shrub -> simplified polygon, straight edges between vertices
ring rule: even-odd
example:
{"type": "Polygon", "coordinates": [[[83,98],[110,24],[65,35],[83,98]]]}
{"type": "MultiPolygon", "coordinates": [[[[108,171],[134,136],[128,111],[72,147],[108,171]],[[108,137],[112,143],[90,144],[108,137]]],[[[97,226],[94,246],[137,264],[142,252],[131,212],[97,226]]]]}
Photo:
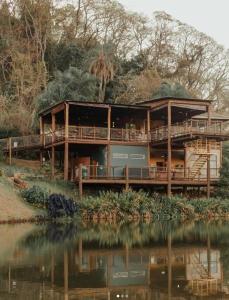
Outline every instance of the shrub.
{"type": "Polygon", "coordinates": [[[48,192],[40,187],[35,185],[30,188],[21,191],[21,193],[22,197],[29,203],[38,207],[40,207],[45,208],[47,204],[48,198],[48,192]]]}
{"type": "Polygon", "coordinates": [[[58,194],[51,194],[48,199],[47,206],[48,211],[48,215],[52,218],[55,218],[67,216],[72,217],[79,211],[79,207],[76,202],[72,201],[74,200],[70,198],[66,198],[64,195],[58,194]]]}

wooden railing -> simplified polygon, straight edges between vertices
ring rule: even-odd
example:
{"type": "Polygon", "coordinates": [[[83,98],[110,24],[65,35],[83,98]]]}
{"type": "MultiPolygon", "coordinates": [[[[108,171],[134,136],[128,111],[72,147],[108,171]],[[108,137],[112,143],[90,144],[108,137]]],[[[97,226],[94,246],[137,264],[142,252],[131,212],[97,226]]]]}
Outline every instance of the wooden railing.
{"type": "MultiPolygon", "coordinates": [[[[229,122],[218,123],[214,123],[208,126],[208,122],[204,120],[191,120],[181,123],[171,124],[171,136],[172,138],[184,136],[192,134],[202,134],[219,136],[222,135],[228,135],[229,137],[229,122]]],[[[158,128],[157,128],[151,132],[150,137],[151,135],[151,141],[155,141],[153,142],[167,140],[168,138],[168,128],[167,126],[163,126],[158,128]]]]}
{"type": "MultiPolygon", "coordinates": [[[[115,180],[119,179],[140,180],[147,180],[166,181],[168,178],[167,168],[145,167],[137,167],[115,166],[110,167],[102,165],[90,165],[88,166],[84,165],[80,166],[82,167],[76,168],[76,172],[75,177],[77,179],[81,178],[84,180],[88,180],[92,179],[96,180],[109,179],[115,180]]],[[[183,168],[173,168],[171,171],[171,180],[178,181],[186,180],[199,181],[207,181],[207,168],[202,169],[200,174],[199,174],[193,178],[192,173],[190,168],[185,169],[183,168]]],[[[210,172],[210,176],[211,180],[217,180],[219,177],[219,169],[211,168],[210,172]]]]}
{"type": "Polygon", "coordinates": [[[4,151],[15,151],[19,150],[37,148],[41,147],[42,143],[41,144],[41,139],[40,135],[28,135],[30,136],[12,137],[0,140],[0,148],[4,151]]]}
{"type": "MultiPolygon", "coordinates": [[[[109,133],[108,128],[102,127],[97,127],[69,126],[68,135],[68,140],[107,140],[109,139],[115,141],[127,141],[146,142],[148,139],[148,135],[139,130],[131,129],[126,129],[110,128],[110,136],[109,133]]],[[[47,145],[51,144],[52,142],[56,143],[59,142],[64,141],[65,137],[65,127],[60,127],[52,133],[51,131],[44,135],[44,144],[47,145]]]]}
{"type": "Polygon", "coordinates": [[[111,128],[110,135],[110,139],[116,141],[132,141],[147,142],[148,140],[148,135],[142,131],[141,130],[131,129],[113,128],[111,128]]]}

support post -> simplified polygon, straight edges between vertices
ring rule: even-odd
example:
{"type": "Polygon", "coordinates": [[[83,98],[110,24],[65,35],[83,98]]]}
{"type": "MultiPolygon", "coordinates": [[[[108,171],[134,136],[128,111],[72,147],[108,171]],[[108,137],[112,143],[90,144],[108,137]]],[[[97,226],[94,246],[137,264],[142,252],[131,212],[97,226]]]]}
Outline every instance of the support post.
{"type": "Polygon", "coordinates": [[[67,181],[68,179],[69,161],[69,145],[68,141],[69,133],[69,105],[67,102],[65,105],[65,136],[64,153],[64,180],[67,181]]]}
{"type": "Polygon", "coordinates": [[[56,147],[52,146],[51,151],[51,178],[54,179],[55,177],[55,148],[56,147]]]}
{"type": "MultiPolygon", "coordinates": [[[[210,142],[207,138],[206,142],[207,144],[207,151],[208,155],[207,162],[207,198],[210,198],[211,182],[211,168],[210,164],[212,163],[210,163],[211,157],[211,151],[210,142]]],[[[211,107],[209,104],[208,109],[208,126],[212,125],[211,124],[211,107]]]]}
{"type": "Polygon", "coordinates": [[[79,193],[80,201],[82,199],[83,193],[83,189],[82,174],[82,164],[80,164],[79,167],[79,193]]]}
{"type": "Polygon", "coordinates": [[[43,165],[43,150],[45,142],[44,135],[44,122],[42,117],[40,117],[40,167],[44,166],[43,165]]]}
{"type": "Polygon", "coordinates": [[[52,140],[51,157],[51,176],[53,180],[55,177],[55,149],[54,145],[55,141],[55,135],[56,121],[55,114],[52,113],[52,140]]]}
{"type": "Polygon", "coordinates": [[[147,134],[148,150],[148,165],[150,168],[150,134],[151,130],[150,119],[150,110],[147,110],[147,134]]]}
{"type": "Polygon", "coordinates": [[[210,172],[211,174],[210,163],[210,156],[211,158],[210,154],[208,154],[207,161],[207,196],[208,200],[210,198],[211,184],[211,176],[210,172]]]}
{"type": "Polygon", "coordinates": [[[9,165],[12,165],[12,140],[10,136],[8,140],[9,154],[9,165]]]}
{"type": "Polygon", "coordinates": [[[111,108],[109,105],[108,110],[107,122],[108,136],[108,141],[110,141],[111,133],[111,108]]]}
{"type": "Polygon", "coordinates": [[[109,178],[111,175],[111,156],[110,158],[111,152],[110,154],[111,149],[110,145],[111,135],[111,108],[109,105],[108,112],[107,124],[108,132],[108,137],[107,154],[107,174],[109,178]]]}
{"type": "Polygon", "coordinates": [[[126,180],[125,189],[127,192],[129,189],[129,169],[127,165],[126,164],[125,170],[126,179],[125,177],[126,180]]]}
{"type": "Polygon", "coordinates": [[[168,125],[167,123],[168,129],[168,139],[167,150],[168,154],[167,159],[167,178],[168,182],[167,189],[167,196],[170,197],[171,195],[171,105],[169,101],[168,104],[168,113],[167,111],[168,117],[168,125]]]}

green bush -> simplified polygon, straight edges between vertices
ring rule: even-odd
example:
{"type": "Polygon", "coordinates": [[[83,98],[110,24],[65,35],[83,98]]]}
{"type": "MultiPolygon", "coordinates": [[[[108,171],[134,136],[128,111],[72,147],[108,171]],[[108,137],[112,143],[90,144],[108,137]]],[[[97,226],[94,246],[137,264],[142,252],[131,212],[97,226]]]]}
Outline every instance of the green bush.
{"type": "Polygon", "coordinates": [[[36,206],[37,207],[44,208],[47,206],[48,198],[49,196],[47,191],[38,186],[33,185],[35,186],[32,187],[21,191],[21,196],[29,203],[36,206]]]}

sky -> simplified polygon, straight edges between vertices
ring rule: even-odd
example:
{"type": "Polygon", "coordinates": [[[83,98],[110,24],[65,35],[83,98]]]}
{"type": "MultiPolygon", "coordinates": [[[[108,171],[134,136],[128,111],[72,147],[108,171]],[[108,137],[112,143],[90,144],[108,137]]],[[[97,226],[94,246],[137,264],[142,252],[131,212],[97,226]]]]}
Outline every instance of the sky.
{"type": "Polygon", "coordinates": [[[160,11],[162,10],[166,12],[182,22],[191,25],[201,32],[203,32],[212,37],[220,44],[224,46],[229,49],[229,0],[139,0],[118,0],[126,9],[140,13],[142,13],[150,17],[154,11],[160,11]]]}

